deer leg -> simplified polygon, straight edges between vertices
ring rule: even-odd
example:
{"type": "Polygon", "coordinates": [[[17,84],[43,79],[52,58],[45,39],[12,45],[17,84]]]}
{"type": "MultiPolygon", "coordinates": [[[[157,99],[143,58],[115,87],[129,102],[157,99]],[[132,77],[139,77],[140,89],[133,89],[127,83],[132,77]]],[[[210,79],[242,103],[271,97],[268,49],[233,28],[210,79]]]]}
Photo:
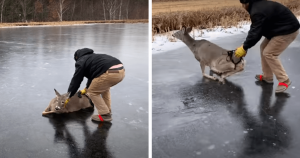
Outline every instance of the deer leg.
{"type": "Polygon", "coordinates": [[[52,100],[51,102],[48,106],[42,113],[42,115],[47,115],[48,114],[55,113],[55,111],[51,111],[52,100]]]}
{"type": "Polygon", "coordinates": [[[229,76],[239,72],[243,70],[244,69],[235,69],[237,70],[227,72],[222,74],[220,79],[221,80],[219,81],[224,83],[224,79],[229,76]]]}
{"type": "Polygon", "coordinates": [[[209,78],[213,80],[217,80],[218,79],[214,77],[209,75],[205,74],[205,64],[200,62],[200,66],[202,71],[202,75],[205,77],[209,78]]]}

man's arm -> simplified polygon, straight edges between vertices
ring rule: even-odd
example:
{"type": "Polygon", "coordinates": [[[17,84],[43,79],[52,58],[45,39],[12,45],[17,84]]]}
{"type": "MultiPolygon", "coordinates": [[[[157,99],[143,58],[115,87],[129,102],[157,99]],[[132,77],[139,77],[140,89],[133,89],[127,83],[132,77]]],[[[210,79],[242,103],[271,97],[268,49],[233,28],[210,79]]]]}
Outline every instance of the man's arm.
{"type": "Polygon", "coordinates": [[[81,83],[84,77],[84,70],[82,66],[76,63],[75,65],[76,69],[70,84],[68,90],[69,93],[70,91],[70,95],[69,98],[71,98],[77,91],[80,86],[81,83]]]}
{"type": "Polygon", "coordinates": [[[92,81],[91,79],[88,79],[86,86],[86,89],[88,89],[92,81]]]}
{"type": "Polygon", "coordinates": [[[246,50],[252,47],[261,39],[263,32],[263,27],[265,22],[267,18],[264,14],[256,14],[252,16],[251,19],[252,22],[250,30],[246,39],[246,40],[243,45],[244,49],[245,50],[246,50]]]}

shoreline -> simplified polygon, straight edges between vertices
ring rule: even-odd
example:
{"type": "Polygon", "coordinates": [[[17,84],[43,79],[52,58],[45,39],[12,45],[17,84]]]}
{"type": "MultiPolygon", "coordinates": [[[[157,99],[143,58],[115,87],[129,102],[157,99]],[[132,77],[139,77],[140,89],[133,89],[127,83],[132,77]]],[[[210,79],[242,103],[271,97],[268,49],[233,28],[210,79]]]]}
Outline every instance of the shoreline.
{"type": "Polygon", "coordinates": [[[150,21],[147,19],[138,19],[134,20],[106,20],[81,21],[71,21],[53,22],[27,22],[7,23],[0,23],[0,28],[8,28],[23,27],[48,26],[66,26],[79,25],[96,24],[108,24],[117,23],[115,24],[122,23],[147,23],[150,21]]]}

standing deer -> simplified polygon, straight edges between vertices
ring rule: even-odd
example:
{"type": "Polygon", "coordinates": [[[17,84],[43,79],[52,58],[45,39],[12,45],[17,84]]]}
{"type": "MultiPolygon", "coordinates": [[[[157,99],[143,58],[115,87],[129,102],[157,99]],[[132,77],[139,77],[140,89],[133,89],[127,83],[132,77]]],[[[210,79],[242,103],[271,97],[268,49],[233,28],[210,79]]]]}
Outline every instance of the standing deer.
{"type": "Polygon", "coordinates": [[[215,44],[203,39],[201,40],[196,40],[192,38],[189,34],[193,28],[189,28],[183,27],[181,30],[173,34],[172,36],[180,40],[186,44],[190,49],[193,53],[196,59],[200,62],[200,66],[202,71],[202,75],[205,77],[215,80],[219,80],[219,81],[224,83],[224,79],[229,76],[243,70],[246,63],[246,61],[241,58],[237,58],[234,56],[234,52],[232,51],[227,50],[220,47],[215,44]],[[220,76],[220,78],[219,79],[210,75],[206,74],[205,73],[205,66],[209,66],[212,73],[214,73],[220,76]]]}
{"type": "Polygon", "coordinates": [[[45,115],[53,113],[67,113],[82,110],[80,109],[93,108],[93,104],[92,103],[87,96],[83,95],[82,94],[81,99],[78,95],[74,95],[70,100],[68,104],[64,108],[64,101],[68,98],[69,94],[67,93],[66,93],[62,95],[54,89],[55,93],[56,93],[56,97],[51,100],[48,106],[42,113],[42,115],[45,115]]]}

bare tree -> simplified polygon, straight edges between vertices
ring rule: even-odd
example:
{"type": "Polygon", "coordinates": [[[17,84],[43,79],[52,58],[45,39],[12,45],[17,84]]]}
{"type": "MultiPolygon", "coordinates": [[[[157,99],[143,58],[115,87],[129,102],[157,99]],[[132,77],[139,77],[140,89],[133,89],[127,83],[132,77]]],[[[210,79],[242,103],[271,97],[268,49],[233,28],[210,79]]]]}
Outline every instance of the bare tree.
{"type": "Polygon", "coordinates": [[[3,12],[3,11],[5,0],[1,0],[0,2],[1,6],[1,22],[2,24],[3,12]]]}
{"type": "Polygon", "coordinates": [[[56,9],[57,11],[58,16],[60,21],[64,20],[63,19],[63,14],[69,9],[70,5],[70,1],[66,0],[58,0],[56,9]]]}
{"type": "Polygon", "coordinates": [[[104,20],[106,20],[106,18],[105,11],[106,13],[105,4],[105,0],[102,1],[102,2],[104,14],[104,20]]]}
{"type": "Polygon", "coordinates": [[[39,21],[48,21],[89,20],[108,20],[144,18],[148,18],[147,14],[148,12],[148,0],[0,0],[0,22],[12,22],[23,21],[27,22],[28,20],[39,21]]]}
{"type": "MultiPolygon", "coordinates": [[[[103,0],[103,6],[104,12],[107,11],[108,11],[109,16],[109,20],[115,20],[116,13],[119,8],[120,4],[119,2],[118,4],[118,0],[103,0]]],[[[106,17],[105,18],[106,20],[106,17]]]]}
{"type": "Polygon", "coordinates": [[[127,10],[126,14],[127,20],[128,18],[129,6],[130,0],[128,0],[127,5],[126,12],[127,10]]]}
{"type": "Polygon", "coordinates": [[[76,6],[76,1],[74,1],[72,9],[71,20],[73,20],[73,17],[76,6]]]}
{"type": "Polygon", "coordinates": [[[119,20],[121,20],[121,16],[122,6],[122,0],[119,1],[121,1],[120,4],[119,16],[119,20]]]}
{"type": "Polygon", "coordinates": [[[22,11],[22,17],[23,15],[22,20],[23,21],[27,22],[27,14],[31,13],[33,11],[33,7],[34,6],[30,5],[32,1],[33,0],[18,0],[19,3],[21,7],[22,11]]]}

